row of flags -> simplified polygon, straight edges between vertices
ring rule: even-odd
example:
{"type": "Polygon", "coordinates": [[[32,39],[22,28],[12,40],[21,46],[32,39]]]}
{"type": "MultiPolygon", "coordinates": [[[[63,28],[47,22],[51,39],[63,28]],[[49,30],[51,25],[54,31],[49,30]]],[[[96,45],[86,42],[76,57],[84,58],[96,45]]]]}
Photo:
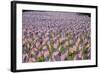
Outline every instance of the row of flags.
{"type": "Polygon", "coordinates": [[[27,41],[23,42],[23,45],[25,46],[22,46],[23,50],[22,56],[23,60],[21,60],[25,63],[26,62],[38,62],[53,61],[59,61],[74,60],[79,60],[90,59],[90,54],[91,54],[90,52],[91,48],[91,44],[88,40],[86,36],[87,35],[82,34],[81,36],[76,39],[76,41],[73,41],[73,39],[75,39],[72,33],[68,33],[64,36],[61,35],[63,34],[59,34],[56,36],[54,36],[54,33],[50,33],[51,37],[49,40],[48,37],[44,37],[46,38],[42,39],[42,43],[41,44],[39,40],[37,41],[35,41],[31,38],[25,40],[27,41]]]}

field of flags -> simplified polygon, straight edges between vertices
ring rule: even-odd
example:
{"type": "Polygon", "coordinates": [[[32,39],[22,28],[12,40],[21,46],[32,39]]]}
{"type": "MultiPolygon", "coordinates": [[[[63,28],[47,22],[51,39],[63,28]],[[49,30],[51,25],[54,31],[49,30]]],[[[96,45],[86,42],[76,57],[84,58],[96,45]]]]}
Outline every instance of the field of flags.
{"type": "Polygon", "coordinates": [[[43,62],[63,61],[76,60],[84,60],[91,59],[91,24],[91,16],[88,15],[90,14],[82,14],[71,12],[62,12],[44,11],[23,11],[22,16],[22,62],[25,63],[43,62]]]}

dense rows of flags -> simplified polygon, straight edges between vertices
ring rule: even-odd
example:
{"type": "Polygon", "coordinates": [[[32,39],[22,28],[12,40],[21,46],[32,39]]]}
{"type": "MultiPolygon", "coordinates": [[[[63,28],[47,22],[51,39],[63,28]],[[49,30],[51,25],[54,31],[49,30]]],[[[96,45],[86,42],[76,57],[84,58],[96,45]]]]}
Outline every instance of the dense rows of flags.
{"type": "MultiPolygon", "coordinates": [[[[43,18],[40,19],[39,16],[33,16],[32,17],[31,19],[28,19],[29,16],[27,15],[30,15],[30,13],[26,13],[26,14],[23,13],[23,24],[22,37],[23,35],[22,42],[22,61],[23,63],[36,62],[44,62],[59,61],[76,60],[86,60],[91,58],[91,45],[90,28],[90,18],[86,16],[78,16],[77,14],[73,13],[72,21],[71,18],[67,20],[58,18],[58,20],[57,21],[57,17],[53,19],[53,23],[55,19],[55,23],[53,24],[48,23],[46,19],[45,19],[45,13],[43,18]],[[58,22],[58,21],[62,19],[62,21],[66,21],[70,23],[62,25],[61,26],[60,21],[58,25],[58,22]],[[40,20],[42,19],[42,21],[40,22],[33,22],[31,20],[35,18],[38,18],[40,20]],[[76,25],[74,25],[77,20],[75,19],[78,19],[82,22],[80,22],[76,25]],[[25,23],[27,20],[31,22],[32,24],[25,23]],[[37,25],[35,24],[38,23],[37,25]],[[70,24],[72,25],[69,25],[70,24]],[[51,25],[53,26],[50,26],[51,25]],[[79,26],[80,25],[82,26],[79,26]]],[[[46,17],[50,18],[52,15],[52,14],[48,15],[50,16],[46,16],[46,17]]],[[[31,16],[33,14],[34,15],[34,12],[32,12],[31,11],[31,16]]],[[[51,21],[52,23],[52,19],[49,19],[49,23],[51,21]]],[[[58,13],[58,15],[61,15],[61,14],[58,13]]],[[[67,17],[66,15],[65,19],[67,17]]],[[[64,14],[65,16],[65,13],[64,14]]],[[[63,16],[63,13],[62,15],[63,16]]]]}

